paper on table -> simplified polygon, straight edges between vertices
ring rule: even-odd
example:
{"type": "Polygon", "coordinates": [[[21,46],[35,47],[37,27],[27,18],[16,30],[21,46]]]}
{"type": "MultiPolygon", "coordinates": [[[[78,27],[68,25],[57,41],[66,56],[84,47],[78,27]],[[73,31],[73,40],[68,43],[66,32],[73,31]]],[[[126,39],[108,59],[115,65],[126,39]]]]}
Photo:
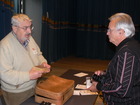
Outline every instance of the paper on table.
{"type": "Polygon", "coordinates": [[[74,95],[98,95],[98,92],[92,92],[89,90],[74,90],[73,96],[74,95]]]}
{"type": "Polygon", "coordinates": [[[75,88],[78,89],[87,89],[86,86],[87,85],[77,84],[75,88]]]}
{"type": "Polygon", "coordinates": [[[82,95],[98,95],[98,92],[92,92],[89,90],[81,90],[80,93],[82,95]]]}
{"type": "Polygon", "coordinates": [[[81,73],[74,74],[74,76],[81,77],[88,75],[87,73],[79,72],[81,73]]]}
{"type": "Polygon", "coordinates": [[[74,95],[81,95],[79,90],[74,90],[73,96],[74,95]]]}

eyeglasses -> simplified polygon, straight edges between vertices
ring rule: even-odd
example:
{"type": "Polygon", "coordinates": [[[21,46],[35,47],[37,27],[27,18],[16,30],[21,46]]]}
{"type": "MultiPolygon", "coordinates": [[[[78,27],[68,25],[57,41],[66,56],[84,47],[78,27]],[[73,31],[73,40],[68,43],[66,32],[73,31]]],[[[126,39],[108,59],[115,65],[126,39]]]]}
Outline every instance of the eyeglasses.
{"type": "Polygon", "coordinates": [[[107,32],[111,32],[117,29],[107,29],[107,32]]]}
{"type": "Polygon", "coordinates": [[[15,26],[22,29],[25,31],[27,31],[27,29],[33,30],[34,28],[34,26],[23,26],[25,27],[15,26]]]}

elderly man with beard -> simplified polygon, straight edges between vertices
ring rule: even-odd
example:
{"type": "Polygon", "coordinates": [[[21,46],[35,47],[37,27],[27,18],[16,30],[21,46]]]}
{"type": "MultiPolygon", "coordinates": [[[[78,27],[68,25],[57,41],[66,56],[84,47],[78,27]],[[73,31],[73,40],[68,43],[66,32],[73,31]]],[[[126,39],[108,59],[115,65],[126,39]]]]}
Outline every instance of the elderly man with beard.
{"type": "Polygon", "coordinates": [[[37,79],[42,76],[43,73],[47,73],[50,72],[50,66],[47,62],[47,61],[42,55],[42,53],[39,48],[37,44],[31,35],[32,29],[33,29],[32,22],[32,21],[27,15],[23,14],[17,14],[13,16],[11,20],[12,27],[12,31],[6,36],[1,40],[0,45],[0,71],[2,94],[3,94],[6,105],[19,105],[23,102],[30,97],[34,95],[34,91],[37,79]],[[35,66],[39,66],[40,65],[47,69],[40,69],[35,66]]]}

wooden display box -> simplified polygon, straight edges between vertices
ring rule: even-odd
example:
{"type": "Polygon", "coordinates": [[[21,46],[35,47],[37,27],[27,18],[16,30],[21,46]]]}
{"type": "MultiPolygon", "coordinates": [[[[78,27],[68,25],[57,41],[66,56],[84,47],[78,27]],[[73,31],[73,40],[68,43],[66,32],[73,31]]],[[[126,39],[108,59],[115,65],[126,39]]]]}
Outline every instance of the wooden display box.
{"type": "Polygon", "coordinates": [[[57,105],[62,105],[73,95],[74,89],[74,80],[65,79],[54,75],[51,76],[47,79],[43,81],[40,81],[37,85],[35,91],[36,95],[35,96],[35,101],[39,103],[44,102],[42,101],[47,102],[53,103],[57,105]]]}

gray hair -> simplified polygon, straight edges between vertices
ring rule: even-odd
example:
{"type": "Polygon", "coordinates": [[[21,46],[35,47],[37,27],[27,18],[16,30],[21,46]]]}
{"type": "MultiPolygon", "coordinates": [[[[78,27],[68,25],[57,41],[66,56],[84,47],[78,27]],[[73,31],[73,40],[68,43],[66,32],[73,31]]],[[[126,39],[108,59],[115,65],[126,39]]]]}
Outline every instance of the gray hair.
{"type": "Polygon", "coordinates": [[[21,22],[26,21],[24,20],[32,21],[27,15],[23,14],[18,14],[14,15],[11,19],[11,24],[14,26],[19,26],[21,22]]]}
{"type": "Polygon", "coordinates": [[[116,29],[123,29],[125,32],[125,36],[127,37],[131,37],[135,35],[135,29],[134,24],[132,20],[131,16],[127,15],[129,14],[123,13],[117,13],[113,15],[109,18],[110,21],[116,19],[117,19],[116,25],[116,29]]]}

